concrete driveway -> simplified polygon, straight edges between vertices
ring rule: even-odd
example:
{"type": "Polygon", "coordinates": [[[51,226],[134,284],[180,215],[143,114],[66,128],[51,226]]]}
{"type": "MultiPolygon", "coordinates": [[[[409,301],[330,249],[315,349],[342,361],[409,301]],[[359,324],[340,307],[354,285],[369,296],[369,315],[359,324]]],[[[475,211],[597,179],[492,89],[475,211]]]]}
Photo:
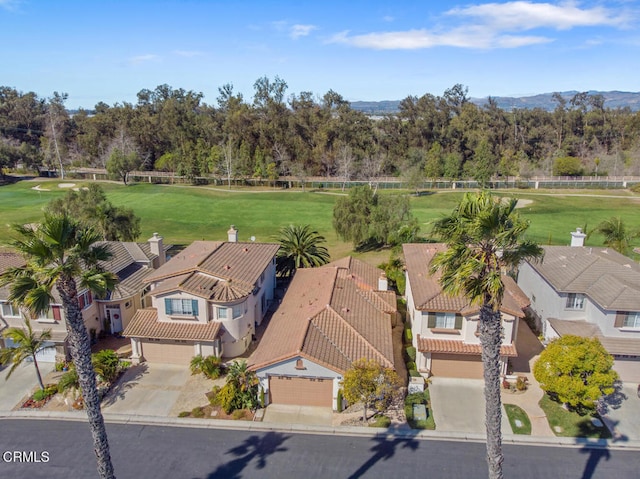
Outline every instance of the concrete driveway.
{"type": "Polygon", "coordinates": [[[614,441],[624,441],[625,438],[629,440],[640,440],[640,399],[637,394],[637,383],[623,383],[622,388],[619,394],[614,394],[608,401],[607,412],[604,419],[614,435],[614,441]]]}
{"type": "MultiPolygon", "coordinates": [[[[0,411],[10,411],[28,394],[32,391],[32,389],[38,386],[36,372],[32,362],[22,362],[13,373],[9,379],[6,379],[10,366],[4,367],[0,372],[0,411]]],[[[54,369],[54,363],[38,363],[43,379],[54,369]]]]}
{"type": "Polygon", "coordinates": [[[114,413],[135,415],[168,416],[174,404],[182,392],[190,375],[188,366],[143,363],[128,369],[102,403],[102,408],[105,413],[114,413]]]}
{"type": "Polygon", "coordinates": [[[262,422],[288,424],[316,425],[327,426],[331,426],[333,419],[333,410],[329,407],[319,407],[290,405],[270,404],[265,410],[262,422]]]}
{"type": "Polygon", "coordinates": [[[460,432],[485,434],[485,404],[483,388],[484,380],[432,377],[429,387],[432,409],[437,431],[448,432],[460,432]]]}

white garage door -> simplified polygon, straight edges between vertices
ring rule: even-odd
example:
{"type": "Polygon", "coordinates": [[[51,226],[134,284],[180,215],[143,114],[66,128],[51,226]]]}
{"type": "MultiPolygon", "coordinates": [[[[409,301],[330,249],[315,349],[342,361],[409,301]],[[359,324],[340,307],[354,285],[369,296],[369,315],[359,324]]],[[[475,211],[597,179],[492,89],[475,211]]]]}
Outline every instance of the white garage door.
{"type": "Polygon", "coordinates": [[[168,341],[152,342],[142,341],[142,355],[147,362],[158,363],[188,365],[195,354],[195,348],[193,343],[187,343],[168,341]]]}
{"type": "Polygon", "coordinates": [[[613,368],[619,375],[622,382],[629,383],[640,383],[640,359],[626,359],[615,359],[613,368]]]}
{"type": "MultiPolygon", "coordinates": [[[[55,363],[56,359],[56,352],[55,343],[51,342],[44,342],[42,347],[36,354],[36,358],[38,362],[47,363],[55,363]]],[[[5,345],[7,348],[11,348],[15,347],[13,342],[10,338],[5,338],[5,345]]],[[[32,358],[27,358],[27,361],[32,361],[32,358]]]]}

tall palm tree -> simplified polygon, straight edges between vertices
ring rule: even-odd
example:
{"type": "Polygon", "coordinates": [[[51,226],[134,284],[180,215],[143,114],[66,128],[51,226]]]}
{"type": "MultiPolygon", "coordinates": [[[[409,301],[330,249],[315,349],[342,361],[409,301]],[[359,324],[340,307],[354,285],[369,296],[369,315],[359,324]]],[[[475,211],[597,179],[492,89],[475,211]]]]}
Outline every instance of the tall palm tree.
{"type": "Polygon", "coordinates": [[[447,243],[448,249],[434,257],[430,265],[430,273],[441,272],[440,282],[444,291],[453,295],[465,295],[472,304],[480,304],[479,324],[485,385],[487,452],[490,479],[502,478],[502,464],[503,460],[501,426],[500,367],[499,363],[502,331],[500,309],[504,288],[501,276],[504,270],[515,267],[523,260],[540,258],[544,251],[533,242],[520,239],[529,226],[529,222],[521,219],[515,210],[517,200],[503,201],[492,196],[489,192],[467,193],[451,214],[435,222],[433,232],[447,243]]]}
{"type": "Polygon", "coordinates": [[[280,248],[277,254],[276,263],[277,272],[282,276],[287,277],[294,273],[296,269],[301,268],[317,267],[326,264],[330,261],[330,256],[326,247],[319,245],[327,240],[316,231],[311,229],[310,225],[290,225],[285,227],[281,228],[279,235],[280,248]]]}
{"type": "Polygon", "coordinates": [[[114,477],[104,421],[101,413],[95,373],[92,366],[89,335],[85,326],[79,304],[77,285],[91,290],[95,297],[102,297],[115,286],[117,279],[113,274],[100,268],[99,262],[108,260],[111,255],[107,245],[95,243],[102,238],[93,228],[85,226],[65,214],[55,215],[45,213],[43,224],[32,226],[13,226],[19,237],[12,244],[25,258],[27,263],[24,268],[9,268],[0,278],[0,284],[10,284],[9,299],[36,314],[47,311],[52,300],[52,291],[54,286],[61,299],[65,316],[71,354],[78,376],[93,439],[100,477],[105,478],[114,477]]]}
{"type": "Polygon", "coordinates": [[[36,355],[43,347],[45,342],[51,339],[51,334],[50,330],[43,331],[38,334],[34,333],[29,320],[25,320],[26,329],[18,328],[10,328],[3,333],[4,338],[10,339],[14,343],[14,347],[1,349],[0,352],[0,364],[4,364],[11,362],[12,366],[4,380],[8,379],[15,370],[21,363],[29,358],[32,358],[40,388],[44,390],[44,385],[38,364],[36,355]]]}
{"type": "Polygon", "coordinates": [[[604,244],[609,247],[622,254],[626,254],[630,247],[630,241],[632,237],[637,237],[640,233],[628,233],[623,220],[619,217],[613,217],[599,223],[594,230],[604,236],[604,244]]]}

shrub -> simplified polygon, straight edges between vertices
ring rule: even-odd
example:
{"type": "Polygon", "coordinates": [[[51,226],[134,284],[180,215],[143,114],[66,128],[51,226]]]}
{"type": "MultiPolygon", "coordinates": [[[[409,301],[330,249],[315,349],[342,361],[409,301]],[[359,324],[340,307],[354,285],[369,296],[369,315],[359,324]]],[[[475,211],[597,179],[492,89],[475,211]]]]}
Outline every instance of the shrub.
{"type": "Polygon", "coordinates": [[[118,376],[120,363],[119,359],[115,351],[111,350],[102,350],[92,355],[92,363],[95,371],[105,382],[112,382],[118,376]]]}
{"type": "Polygon", "coordinates": [[[226,414],[230,414],[233,410],[237,409],[236,399],[237,393],[237,389],[234,384],[229,382],[222,387],[217,396],[221,407],[222,407],[226,414]]]}
{"type": "Polygon", "coordinates": [[[261,408],[264,408],[265,406],[265,392],[263,388],[260,388],[259,401],[260,404],[259,404],[261,408]]]}
{"type": "Polygon", "coordinates": [[[207,356],[205,357],[198,355],[193,357],[190,363],[190,368],[192,375],[200,373],[211,379],[216,379],[224,373],[224,368],[221,358],[216,356],[207,356]]]}
{"type": "Polygon", "coordinates": [[[405,340],[408,344],[412,343],[412,337],[413,339],[412,332],[412,331],[409,327],[404,330],[405,340]]]}
{"type": "Polygon", "coordinates": [[[519,391],[525,391],[527,388],[527,378],[522,376],[518,376],[516,383],[516,389],[519,391]]]}
{"type": "Polygon", "coordinates": [[[79,381],[77,373],[74,366],[61,376],[58,382],[57,389],[61,393],[69,389],[75,388],[79,388],[79,381]]]}
{"type": "Polygon", "coordinates": [[[40,401],[45,400],[54,395],[57,391],[57,386],[55,385],[49,385],[44,388],[45,389],[40,389],[36,391],[33,395],[34,402],[35,401],[40,401]]]}
{"type": "Polygon", "coordinates": [[[422,377],[422,375],[416,369],[412,369],[410,370],[409,371],[409,376],[412,377],[422,377]]]}
{"type": "Polygon", "coordinates": [[[191,413],[188,411],[181,411],[178,415],[179,418],[189,417],[191,413]]]}
{"type": "Polygon", "coordinates": [[[336,408],[338,412],[342,412],[343,410],[343,394],[342,389],[339,389],[337,395],[337,408],[336,408]]]}
{"type": "Polygon", "coordinates": [[[391,423],[391,419],[389,417],[382,415],[376,415],[373,422],[369,424],[369,427],[376,427],[387,428],[389,427],[391,423]]]}
{"type": "Polygon", "coordinates": [[[416,358],[416,348],[412,346],[410,346],[405,349],[406,353],[410,360],[410,361],[415,362],[416,358]]]}
{"type": "Polygon", "coordinates": [[[205,414],[203,408],[201,407],[195,407],[191,412],[191,416],[195,418],[200,418],[204,417],[205,414]]]}
{"type": "Polygon", "coordinates": [[[239,409],[234,411],[233,410],[232,417],[235,421],[236,420],[244,419],[246,415],[246,410],[242,409],[239,409]]]}
{"type": "Polygon", "coordinates": [[[123,370],[129,368],[131,365],[132,364],[131,361],[121,360],[120,363],[120,369],[123,370]]]}
{"type": "Polygon", "coordinates": [[[217,385],[212,388],[212,391],[206,394],[207,397],[211,406],[221,406],[219,394],[221,389],[221,387],[217,385]]]}
{"type": "Polygon", "coordinates": [[[416,363],[412,361],[408,361],[410,362],[407,362],[406,366],[409,371],[417,370],[416,363]]]}
{"type": "Polygon", "coordinates": [[[60,361],[55,363],[55,371],[58,372],[62,372],[66,366],[67,368],[68,366],[66,362],[66,361],[60,361]]]}
{"type": "Polygon", "coordinates": [[[636,183],[630,187],[630,190],[635,193],[640,193],[640,183],[636,183]]]}

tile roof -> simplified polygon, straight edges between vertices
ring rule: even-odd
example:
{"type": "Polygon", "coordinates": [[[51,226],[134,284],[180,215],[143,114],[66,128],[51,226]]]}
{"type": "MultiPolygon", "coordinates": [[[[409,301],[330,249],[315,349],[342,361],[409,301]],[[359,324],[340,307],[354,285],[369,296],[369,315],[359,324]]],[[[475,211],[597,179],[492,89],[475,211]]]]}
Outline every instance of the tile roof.
{"type": "Polygon", "coordinates": [[[149,338],[171,340],[212,341],[218,336],[221,327],[220,323],[212,321],[206,323],[181,321],[158,321],[157,308],[145,308],[138,310],[122,334],[126,337],[141,338],[149,338]]]}
{"type": "Polygon", "coordinates": [[[640,356],[640,338],[625,338],[606,336],[603,335],[599,327],[595,324],[580,320],[565,320],[549,318],[548,321],[551,326],[560,336],[573,335],[583,337],[595,337],[599,339],[601,343],[608,352],[613,355],[623,355],[640,356]]]}
{"type": "MultiPolygon", "coordinates": [[[[466,316],[476,314],[480,309],[480,305],[471,305],[468,299],[462,295],[450,296],[443,291],[439,283],[441,275],[438,271],[433,275],[429,275],[429,265],[435,254],[446,251],[446,245],[440,243],[426,244],[404,244],[403,248],[407,273],[416,309],[423,311],[442,312],[457,312],[466,316]]],[[[501,311],[519,317],[524,317],[523,308],[529,305],[529,300],[511,277],[504,275],[502,278],[505,288],[501,307],[501,311]]]]}
{"type": "MultiPolygon", "coordinates": [[[[417,337],[418,351],[422,352],[437,353],[445,353],[467,355],[482,355],[481,344],[471,344],[456,340],[437,339],[431,338],[425,338],[418,335],[417,337]]],[[[500,353],[502,356],[515,357],[518,355],[514,344],[501,345],[500,353]]]]}
{"type": "Polygon", "coordinates": [[[393,352],[390,314],[396,314],[394,293],[375,291],[381,271],[360,261],[347,258],[318,268],[297,270],[282,302],[271,318],[270,323],[257,349],[249,359],[251,369],[259,369],[280,361],[299,355],[306,357],[333,370],[343,372],[349,368],[352,362],[363,357],[376,360],[385,366],[393,368],[393,352]]]}
{"type": "MultiPolygon", "coordinates": [[[[23,257],[17,253],[7,252],[0,252],[0,275],[6,271],[10,268],[17,267],[23,267],[26,263],[23,257]]],[[[9,293],[9,285],[0,287],[0,300],[7,300],[9,293]]]]}
{"type": "Polygon", "coordinates": [[[590,247],[546,246],[544,258],[541,262],[530,262],[531,267],[536,271],[559,292],[568,293],[582,293],[587,295],[601,307],[608,310],[631,311],[640,311],[640,265],[610,248],[590,247]]]}

